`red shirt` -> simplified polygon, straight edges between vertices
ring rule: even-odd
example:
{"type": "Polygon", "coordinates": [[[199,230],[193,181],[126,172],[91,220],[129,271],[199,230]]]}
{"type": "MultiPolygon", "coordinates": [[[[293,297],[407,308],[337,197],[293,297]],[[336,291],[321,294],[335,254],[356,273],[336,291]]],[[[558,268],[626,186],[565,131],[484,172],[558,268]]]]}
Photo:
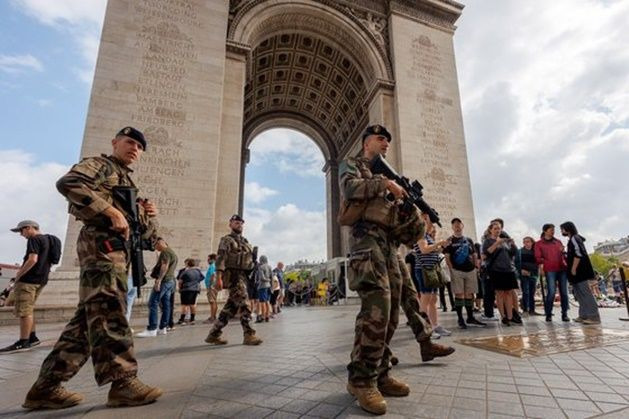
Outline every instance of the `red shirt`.
{"type": "Polygon", "coordinates": [[[535,253],[536,263],[539,265],[543,265],[544,272],[555,272],[566,271],[567,267],[563,252],[563,245],[560,240],[553,238],[549,240],[542,238],[535,243],[535,253]]]}

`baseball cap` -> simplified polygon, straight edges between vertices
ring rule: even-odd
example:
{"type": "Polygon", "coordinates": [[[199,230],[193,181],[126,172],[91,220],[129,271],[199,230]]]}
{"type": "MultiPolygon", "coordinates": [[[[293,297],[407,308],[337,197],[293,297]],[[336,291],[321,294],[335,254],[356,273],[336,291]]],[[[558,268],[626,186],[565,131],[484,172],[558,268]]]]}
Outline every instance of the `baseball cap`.
{"type": "Polygon", "coordinates": [[[15,228],[9,229],[13,232],[20,232],[22,228],[28,227],[31,226],[37,229],[39,229],[39,224],[36,222],[32,220],[24,220],[19,222],[15,228]]]}

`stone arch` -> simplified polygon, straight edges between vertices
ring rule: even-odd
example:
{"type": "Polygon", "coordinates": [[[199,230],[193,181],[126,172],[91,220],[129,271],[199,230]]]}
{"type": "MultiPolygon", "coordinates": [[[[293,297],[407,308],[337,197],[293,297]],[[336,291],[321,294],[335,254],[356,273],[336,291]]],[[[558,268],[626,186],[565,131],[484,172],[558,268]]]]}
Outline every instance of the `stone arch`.
{"type": "Polygon", "coordinates": [[[384,25],[380,32],[367,26],[367,20],[359,18],[352,9],[333,0],[320,0],[316,2],[309,0],[279,0],[272,2],[264,0],[254,0],[252,1],[242,1],[234,9],[235,13],[230,23],[228,31],[228,39],[238,44],[254,47],[267,38],[280,32],[309,33],[318,35],[341,48],[345,48],[358,60],[367,58],[368,63],[364,72],[372,74],[371,83],[380,80],[393,80],[393,72],[386,46],[384,25]]]}
{"type": "Polygon", "coordinates": [[[301,132],[313,140],[322,153],[326,161],[333,159],[337,157],[327,138],[322,128],[318,126],[316,122],[302,115],[286,113],[278,114],[273,113],[262,115],[256,120],[249,123],[246,127],[243,133],[243,145],[247,150],[255,138],[264,132],[274,128],[286,128],[301,132]]]}

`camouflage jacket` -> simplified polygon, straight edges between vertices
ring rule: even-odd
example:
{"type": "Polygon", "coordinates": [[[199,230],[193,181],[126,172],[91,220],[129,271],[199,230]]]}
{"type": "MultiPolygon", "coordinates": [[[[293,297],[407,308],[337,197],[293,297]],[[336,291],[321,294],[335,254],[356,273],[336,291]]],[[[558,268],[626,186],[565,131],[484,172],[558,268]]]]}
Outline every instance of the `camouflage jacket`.
{"type": "Polygon", "coordinates": [[[345,201],[363,201],[365,206],[359,219],[376,224],[386,229],[390,229],[394,227],[398,224],[398,210],[397,202],[386,199],[387,191],[387,179],[382,175],[373,175],[369,167],[369,160],[363,157],[344,159],[339,168],[339,174],[340,190],[345,201]]]}
{"type": "MultiPolygon", "coordinates": [[[[124,213],[123,209],[115,204],[112,194],[112,189],[116,186],[136,186],[130,177],[131,169],[112,156],[100,155],[102,156],[85,158],[71,168],[69,172],[60,178],[56,184],[58,190],[69,202],[68,212],[86,225],[101,228],[108,228],[110,224],[108,217],[102,212],[112,205],[124,213]]],[[[156,225],[155,221],[146,215],[141,205],[139,209],[141,219],[146,231],[145,238],[155,234],[156,225]]]]}
{"type": "Polygon", "coordinates": [[[240,234],[232,232],[231,233],[221,238],[217,252],[216,271],[221,272],[227,269],[250,270],[254,268],[253,253],[253,249],[249,242],[240,234]]]}
{"type": "Polygon", "coordinates": [[[372,174],[368,166],[369,160],[363,157],[349,158],[343,161],[339,168],[339,175],[340,189],[344,199],[348,201],[355,200],[366,200],[375,198],[384,194],[386,190],[386,185],[385,178],[379,175],[375,176],[372,174]]]}

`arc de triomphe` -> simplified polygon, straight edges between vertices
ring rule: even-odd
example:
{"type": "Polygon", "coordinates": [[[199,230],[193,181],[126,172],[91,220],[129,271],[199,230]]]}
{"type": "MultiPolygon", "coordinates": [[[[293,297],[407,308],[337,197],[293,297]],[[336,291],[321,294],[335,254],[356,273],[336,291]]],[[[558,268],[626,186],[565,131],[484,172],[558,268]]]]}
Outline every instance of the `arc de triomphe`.
{"type": "MultiPolygon", "coordinates": [[[[341,256],[344,248],[343,234],[335,220],[338,207],[338,161],[360,149],[359,134],[368,123],[384,123],[395,137],[388,160],[408,177],[421,179],[428,200],[446,220],[459,215],[471,231],[475,231],[471,193],[453,46],[454,25],[464,6],[450,0],[108,0],[81,155],[86,156],[109,152],[112,135],[122,126],[131,125],[145,132],[150,146],[135,170],[135,177],[144,194],[159,205],[162,233],[182,257],[203,257],[217,247],[219,237],[226,233],[228,216],[242,209],[244,174],[249,145],[256,135],[270,128],[287,126],[311,136],[325,156],[328,257],[341,256]]],[[[78,224],[70,221],[61,271],[77,271],[75,246],[78,224]]]]}

